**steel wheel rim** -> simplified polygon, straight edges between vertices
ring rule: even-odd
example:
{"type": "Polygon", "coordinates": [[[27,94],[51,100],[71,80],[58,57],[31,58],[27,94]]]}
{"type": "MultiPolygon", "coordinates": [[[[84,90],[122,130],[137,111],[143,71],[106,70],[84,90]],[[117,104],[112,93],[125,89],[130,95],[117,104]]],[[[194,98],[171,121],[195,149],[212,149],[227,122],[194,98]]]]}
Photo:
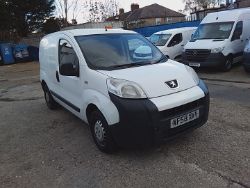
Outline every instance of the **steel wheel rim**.
{"type": "Polygon", "coordinates": [[[98,143],[98,144],[103,145],[104,145],[103,142],[105,139],[105,131],[102,123],[99,119],[98,122],[97,120],[94,126],[94,131],[95,137],[98,143]]]}
{"type": "Polygon", "coordinates": [[[229,70],[232,66],[232,64],[230,60],[227,60],[226,63],[226,69],[229,70]]]}
{"type": "Polygon", "coordinates": [[[48,104],[49,102],[49,94],[46,90],[45,95],[45,99],[48,104]]]}

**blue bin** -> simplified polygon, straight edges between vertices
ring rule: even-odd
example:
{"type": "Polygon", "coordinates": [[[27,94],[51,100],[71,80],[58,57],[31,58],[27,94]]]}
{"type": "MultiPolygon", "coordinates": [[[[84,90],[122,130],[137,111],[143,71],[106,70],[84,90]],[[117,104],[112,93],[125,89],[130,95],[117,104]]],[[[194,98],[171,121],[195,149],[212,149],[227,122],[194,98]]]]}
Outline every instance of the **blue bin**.
{"type": "Polygon", "coordinates": [[[30,60],[30,56],[28,50],[28,45],[22,44],[18,44],[14,46],[13,53],[16,61],[19,62],[29,61],[30,60]]]}
{"type": "Polygon", "coordinates": [[[1,50],[0,53],[0,65],[4,64],[3,63],[3,59],[1,54],[1,50]]]}
{"type": "Polygon", "coordinates": [[[15,60],[13,56],[12,45],[13,44],[7,43],[3,43],[1,44],[0,45],[0,49],[2,57],[3,63],[6,64],[11,64],[15,63],[15,60]]]}
{"type": "Polygon", "coordinates": [[[34,46],[29,46],[28,49],[29,54],[30,58],[30,61],[39,61],[39,48],[34,46]]]}

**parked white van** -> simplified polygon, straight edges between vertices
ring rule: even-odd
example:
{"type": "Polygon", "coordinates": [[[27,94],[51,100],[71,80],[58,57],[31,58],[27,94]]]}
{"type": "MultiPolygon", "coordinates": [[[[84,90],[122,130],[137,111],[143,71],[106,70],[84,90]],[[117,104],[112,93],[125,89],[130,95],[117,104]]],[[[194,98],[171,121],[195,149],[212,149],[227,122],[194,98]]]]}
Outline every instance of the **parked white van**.
{"type": "Polygon", "coordinates": [[[182,53],[185,45],[191,40],[192,34],[196,31],[197,27],[182,27],[184,28],[179,28],[162,31],[158,32],[154,34],[150,37],[150,41],[158,47],[162,52],[165,55],[169,58],[173,60],[180,61],[182,57],[182,53]]]}
{"type": "Polygon", "coordinates": [[[191,41],[185,46],[183,55],[183,59],[184,63],[190,66],[197,67],[216,67],[220,68],[225,71],[229,71],[232,67],[232,64],[242,61],[242,59],[244,48],[250,36],[250,8],[244,9],[239,9],[224,11],[216,13],[211,13],[206,16],[201,23],[194,35],[191,41]]]}
{"type": "Polygon", "coordinates": [[[209,93],[207,88],[203,81],[199,79],[197,75],[193,69],[189,67],[166,58],[152,43],[142,36],[132,31],[119,30],[91,29],[79,29],[77,30],[62,31],[45,36],[41,41],[40,46],[40,79],[45,96],[46,103],[50,109],[55,109],[58,103],[59,104],[90,125],[93,138],[98,148],[104,152],[112,152],[118,147],[143,147],[156,144],[201,126],[206,123],[208,117],[209,105],[209,93]]]}

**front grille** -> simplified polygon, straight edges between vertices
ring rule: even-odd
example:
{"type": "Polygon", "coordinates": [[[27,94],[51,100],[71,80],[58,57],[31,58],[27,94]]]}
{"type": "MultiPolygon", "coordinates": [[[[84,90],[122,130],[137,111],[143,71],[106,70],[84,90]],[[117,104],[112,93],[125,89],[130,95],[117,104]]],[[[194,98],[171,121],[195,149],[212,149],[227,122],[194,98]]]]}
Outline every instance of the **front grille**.
{"type": "Polygon", "coordinates": [[[206,60],[211,53],[211,50],[203,49],[187,49],[185,52],[187,60],[189,61],[198,62],[202,62],[206,60]]]}
{"type": "Polygon", "coordinates": [[[184,105],[160,112],[160,116],[161,120],[165,120],[173,117],[177,115],[180,115],[189,111],[191,111],[195,109],[203,106],[205,101],[205,98],[201,98],[201,99],[195,101],[184,105]]]}

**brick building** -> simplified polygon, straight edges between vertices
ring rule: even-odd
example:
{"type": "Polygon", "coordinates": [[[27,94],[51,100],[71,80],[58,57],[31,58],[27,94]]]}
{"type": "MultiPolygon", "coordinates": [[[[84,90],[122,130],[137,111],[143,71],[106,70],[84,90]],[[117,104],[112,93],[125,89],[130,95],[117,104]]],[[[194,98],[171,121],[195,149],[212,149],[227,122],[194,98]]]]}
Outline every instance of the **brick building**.
{"type": "Polygon", "coordinates": [[[185,15],[167,8],[162,6],[158,4],[154,4],[141,8],[140,8],[138,4],[132,4],[131,7],[131,11],[124,13],[124,9],[120,9],[119,13],[120,14],[113,17],[108,18],[106,21],[121,21],[124,23],[124,27],[129,29],[148,26],[158,25],[170,23],[174,23],[178,22],[185,21],[185,15]]]}

